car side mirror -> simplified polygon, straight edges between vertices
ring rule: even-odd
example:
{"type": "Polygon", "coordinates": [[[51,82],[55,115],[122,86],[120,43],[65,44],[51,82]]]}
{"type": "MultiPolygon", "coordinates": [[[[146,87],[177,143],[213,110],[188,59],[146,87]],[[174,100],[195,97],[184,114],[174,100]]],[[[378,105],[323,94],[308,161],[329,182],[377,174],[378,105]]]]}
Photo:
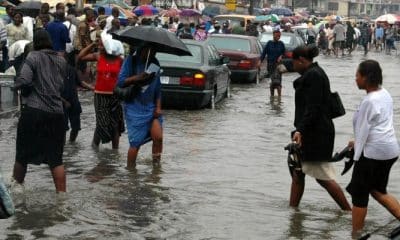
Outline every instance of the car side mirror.
{"type": "Polygon", "coordinates": [[[221,59],[221,63],[224,64],[228,64],[230,61],[229,57],[223,56],[221,59]]]}

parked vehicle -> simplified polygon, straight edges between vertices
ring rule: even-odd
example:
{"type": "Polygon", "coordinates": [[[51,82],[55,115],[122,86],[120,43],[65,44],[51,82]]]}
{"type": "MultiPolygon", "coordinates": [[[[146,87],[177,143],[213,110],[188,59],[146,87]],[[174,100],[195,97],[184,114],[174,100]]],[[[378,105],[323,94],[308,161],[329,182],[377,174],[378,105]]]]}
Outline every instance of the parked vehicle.
{"type": "Polygon", "coordinates": [[[160,63],[162,71],[161,75],[162,91],[162,103],[163,107],[167,108],[190,109],[207,107],[214,108],[215,103],[230,95],[230,88],[229,69],[226,64],[230,61],[227,57],[221,57],[215,47],[207,42],[203,42],[187,39],[183,40],[193,56],[179,56],[163,53],[157,53],[156,57],[160,63]]]}
{"type": "Polygon", "coordinates": [[[247,25],[247,21],[249,20],[252,22],[254,21],[255,17],[256,16],[248,15],[231,14],[228,14],[224,15],[218,15],[213,18],[221,24],[226,21],[229,21],[230,25],[231,28],[235,26],[240,26],[240,22],[244,22],[244,26],[246,29],[247,25]]]}
{"type": "Polygon", "coordinates": [[[235,81],[239,81],[252,82],[259,83],[266,71],[266,63],[261,63],[260,58],[262,51],[262,46],[260,42],[256,37],[250,36],[239,35],[231,34],[215,34],[209,36],[207,41],[211,44],[213,44],[223,56],[229,57],[230,61],[229,60],[228,66],[231,72],[231,80],[235,81]]]}
{"type": "MultiPolygon", "coordinates": [[[[304,46],[305,44],[304,40],[298,34],[286,32],[282,32],[280,40],[284,43],[286,51],[284,57],[287,58],[292,58],[293,52],[294,49],[300,46],[304,46]]],[[[267,32],[260,34],[259,39],[260,41],[263,46],[264,47],[268,41],[273,39],[273,34],[271,33],[265,33],[267,32]]]]}

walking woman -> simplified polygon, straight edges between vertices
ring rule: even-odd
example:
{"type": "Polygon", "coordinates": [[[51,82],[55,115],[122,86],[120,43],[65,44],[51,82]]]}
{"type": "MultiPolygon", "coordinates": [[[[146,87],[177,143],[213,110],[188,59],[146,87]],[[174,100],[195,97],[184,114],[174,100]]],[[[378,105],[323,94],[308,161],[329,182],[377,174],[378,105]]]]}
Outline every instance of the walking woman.
{"type": "Polygon", "coordinates": [[[353,117],[354,141],[349,141],[349,146],[354,148],[354,157],[355,163],[351,180],[346,189],[351,194],[353,206],[352,211],[352,224],[354,233],[363,228],[367,212],[368,201],[370,195],[382,205],[395,217],[400,220],[400,206],[398,200],[393,196],[388,193],[386,188],[388,183],[391,168],[398,158],[400,152],[393,124],[393,101],[388,91],[382,87],[382,70],[378,62],[371,60],[366,60],[359,64],[356,74],[356,84],[360,90],[365,90],[367,94],[361,102],[353,117]]]}
{"type": "Polygon", "coordinates": [[[142,86],[140,90],[133,100],[125,102],[124,109],[130,147],[128,151],[127,164],[128,169],[136,167],[136,160],[138,152],[141,146],[151,139],[153,143],[152,150],[153,165],[156,166],[160,164],[162,149],[162,141],[163,137],[162,130],[162,125],[163,119],[161,113],[161,85],[159,76],[160,74],[159,70],[151,74],[146,73],[147,66],[153,64],[159,66],[158,60],[155,57],[155,52],[150,43],[146,43],[137,49],[136,54],[128,56],[125,60],[119,76],[118,83],[119,87],[126,87],[141,81],[148,81],[147,85],[142,86]]]}
{"type": "Polygon", "coordinates": [[[16,158],[13,173],[13,177],[18,183],[23,184],[26,173],[28,164],[38,164],[45,163],[49,165],[57,192],[66,192],[66,177],[62,158],[65,132],[64,129],[64,121],[63,104],[61,96],[67,64],[64,58],[57,55],[53,48],[49,34],[44,30],[40,29],[35,32],[33,43],[34,51],[30,52],[23,65],[20,74],[16,79],[15,88],[21,90],[22,99],[21,114],[18,123],[16,145],[16,158]]]}
{"type": "Polygon", "coordinates": [[[118,149],[119,145],[119,139],[122,132],[124,132],[124,128],[122,108],[119,100],[113,93],[114,86],[116,84],[123,60],[120,56],[124,53],[122,48],[117,51],[112,51],[111,47],[116,40],[110,38],[107,34],[103,33],[101,36],[101,40],[91,43],[79,52],[78,59],[80,61],[97,61],[97,75],[95,87],[94,102],[96,121],[96,126],[92,142],[92,146],[96,148],[99,146],[100,142],[105,143],[112,142],[112,149],[118,149]],[[98,52],[92,52],[94,48],[98,48],[98,52]],[[109,50],[103,46],[110,46],[109,50]]]}
{"type": "Polygon", "coordinates": [[[303,195],[305,183],[305,174],[313,177],[322,187],[326,189],[342,210],[351,210],[350,206],[342,190],[335,180],[335,171],[333,165],[329,162],[332,156],[335,134],[334,124],[326,111],[328,100],[330,93],[330,82],[324,70],[312,59],[319,54],[317,46],[306,46],[296,48],[293,53],[293,67],[301,76],[294,81],[295,97],[295,116],[294,125],[296,129],[292,136],[292,140],[301,146],[302,155],[301,170],[292,170],[292,181],[290,199],[290,206],[297,207],[303,195]]]}

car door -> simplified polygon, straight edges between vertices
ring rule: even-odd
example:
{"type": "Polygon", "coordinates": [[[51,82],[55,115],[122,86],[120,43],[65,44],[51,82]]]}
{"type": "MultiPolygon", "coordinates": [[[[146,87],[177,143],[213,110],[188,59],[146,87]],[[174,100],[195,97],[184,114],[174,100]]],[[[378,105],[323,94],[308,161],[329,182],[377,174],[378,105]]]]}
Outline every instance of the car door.
{"type": "Polygon", "coordinates": [[[217,99],[218,99],[222,98],[224,93],[226,92],[228,87],[229,87],[229,76],[228,74],[229,70],[227,66],[222,63],[222,58],[219,54],[217,49],[212,45],[208,45],[208,50],[210,58],[209,59],[209,64],[212,65],[215,70],[215,81],[217,85],[217,99]]]}

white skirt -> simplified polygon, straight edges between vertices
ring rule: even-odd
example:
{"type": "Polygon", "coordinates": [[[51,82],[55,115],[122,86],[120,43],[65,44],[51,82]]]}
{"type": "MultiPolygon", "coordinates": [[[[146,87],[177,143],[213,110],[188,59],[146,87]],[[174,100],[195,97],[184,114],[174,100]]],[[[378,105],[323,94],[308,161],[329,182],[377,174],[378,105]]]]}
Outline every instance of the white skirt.
{"type": "Polygon", "coordinates": [[[310,162],[304,161],[301,163],[302,167],[302,172],[307,175],[319,180],[335,180],[336,178],[336,172],[334,167],[332,163],[328,162],[310,162]]]}

